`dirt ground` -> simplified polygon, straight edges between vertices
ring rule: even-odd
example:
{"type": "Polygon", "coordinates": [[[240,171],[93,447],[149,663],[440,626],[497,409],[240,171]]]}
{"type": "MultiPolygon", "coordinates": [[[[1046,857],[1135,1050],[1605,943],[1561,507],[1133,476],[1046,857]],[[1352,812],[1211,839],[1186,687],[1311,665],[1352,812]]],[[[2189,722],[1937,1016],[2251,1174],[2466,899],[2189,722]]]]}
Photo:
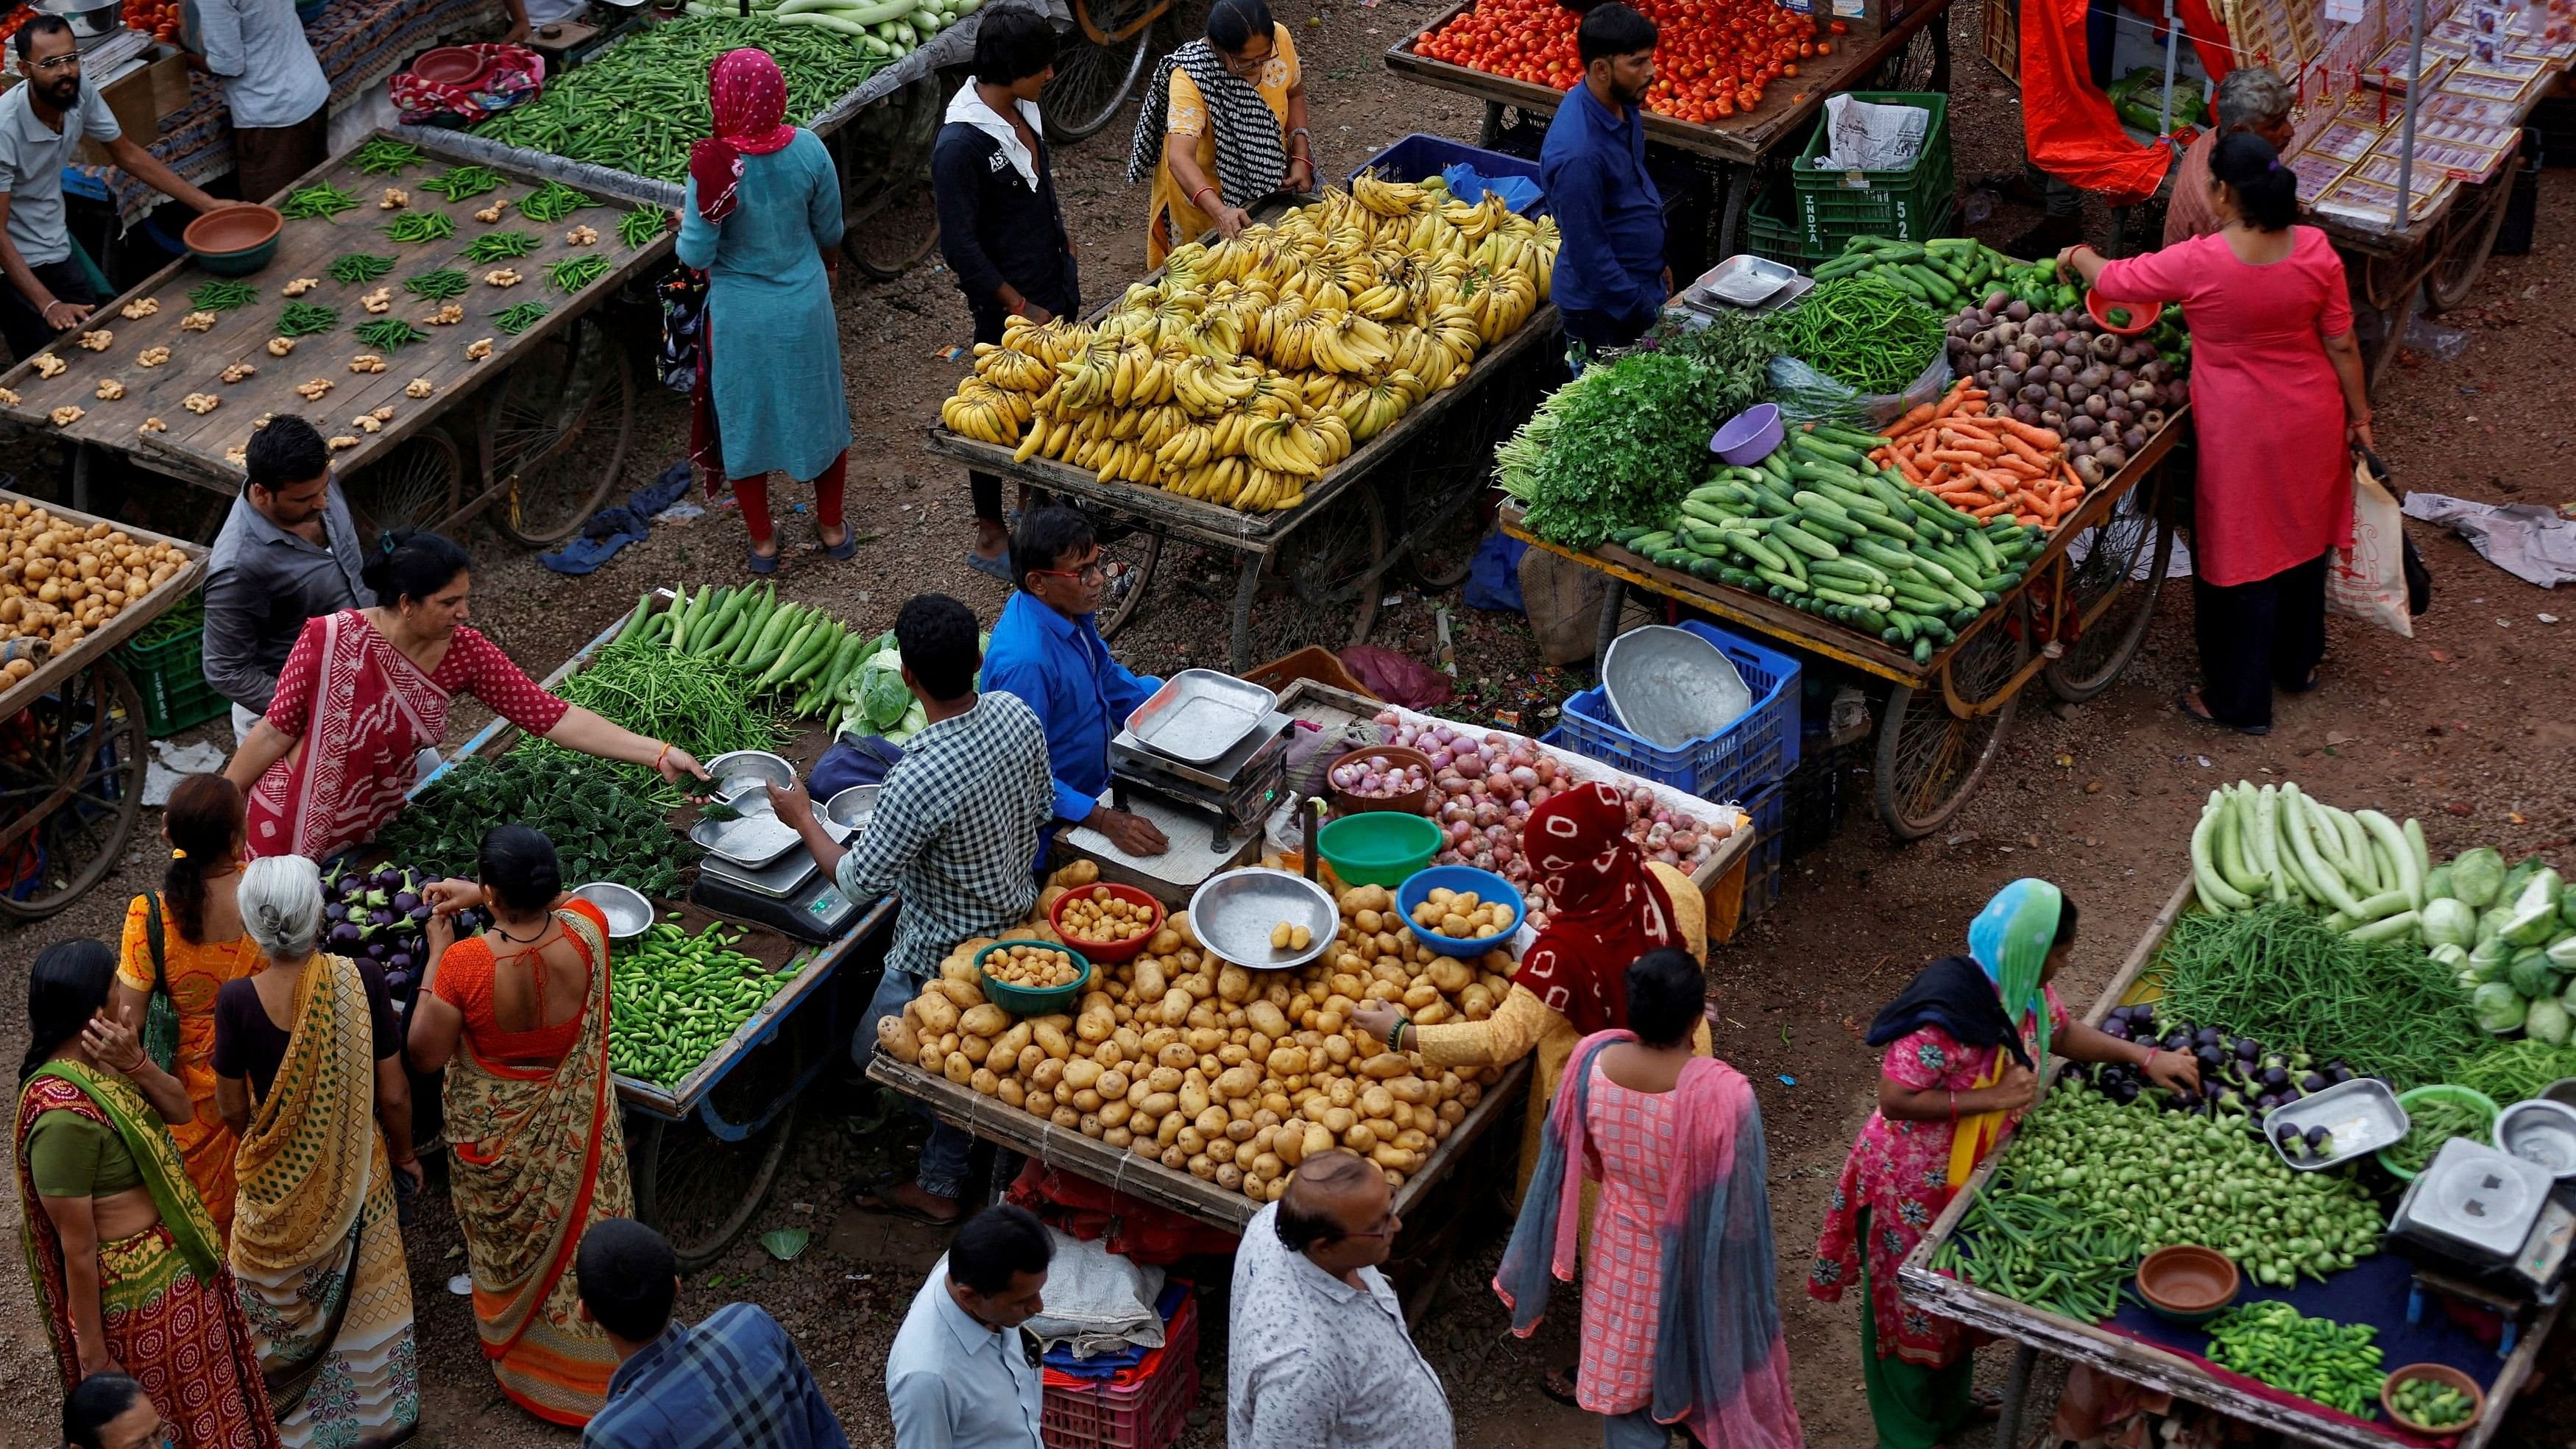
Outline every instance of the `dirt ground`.
{"type": "MultiPolygon", "coordinates": [[[[1780,1291],[1800,1408],[1813,1444],[1868,1444],[1853,1304],[1819,1306],[1802,1292],[1809,1251],[1833,1181],[1874,1094],[1875,1057],[1858,1043],[1859,1028],[1924,960],[1959,949],[1967,919],[1996,887],[2026,873],[2057,879],[2085,909],[2069,1004],[2088,1003],[2183,875],[2185,838],[2207,789],[2222,780],[2292,778],[2328,799],[2421,817],[2438,853],[2486,843],[2575,863],[2576,813],[2566,764],[2576,753],[2576,690],[2551,598],[2491,568],[2454,538],[2418,531],[2437,599],[2411,641],[2338,619],[2323,690],[2285,703],[2268,739],[2216,733],[2181,718],[2169,702],[2194,674],[2189,587],[2169,585],[2142,654],[2115,688],[2085,708],[2051,708],[2034,689],[1980,795],[1935,838],[1896,848],[1870,814],[1865,773],[1855,782],[1842,835],[1789,867],[1779,905],[1711,959],[1718,1050],[1757,1084],[1769,1143],[1780,1291]]],[[[936,259],[892,285],[851,285],[839,301],[855,429],[849,512],[866,543],[854,565],[793,556],[780,583],[864,629],[886,628],[903,597],[936,588],[995,612],[1004,589],[963,566],[970,508],[956,471],[918,450],[919,430],[960,368],[938,354],[968,337],[965,310],[936,259]]],[[[2405,360],[2375,398],[2382,452],[2401,483],[2488,501],[2562,502],[2572,394],[2562,365],[2576,308],[2576,192],[2550,172],[2533,255],[2495,261],[2469,307],[2441,320],[2468,333],[2458,361],[2405,360]]],[[[906,1155],[907,1127],[881,1128],[863,1090],[827,1076],[810,1096],[788,1164],[755,1228],[811,1227],[817,1245],[785,1266],[749,1242],[689,1284],[684,1315],[749,1297],[794,1332],[857,1445],[888,1445],[881,1366],[894,1327],[940,1242],[837,1208],[844,1178],[906,1155]]],[[[1488,1285],[1507,1227],[1497,1211],[1473,1218],[1422,1341],[1452,1395],[1463,1444],[1529,1449],[1595,1443],[1594,1422],[1537,1394],[1539,1372],[1572,1356],[1570,1293],[1534,1341],[1515,1340],[1488,1285]]],[[[654,584],[733,575],[743,539],[729,507],[663,529],[586,580],[558,579],[485,530],[476,535],[476,621],[541,673],[654,584]]],[[[1303,53],[1319,150],[1329,176],[1409,131],[1473,137],[1478,114],[1463,101],[1391,78],[1381,51],[1437,11],[1427,0],[1348,9],[1276,0],[1303,53]]],[[[570,1444],[504,1402],[479,1364],[467,1305],[443,1288],[462,1260],[454,1223],[433,1191],[407,1241],[420,1324],[427,1426],[435,1442],[502,1446],[570,1444]]],[[[1423,654],[1432,603],[1446,602],[1460,623],[1461,712],[1544,708],[1589,677],[1540,665],[1523,624],[1395,586],[1376,641],[1423,654]]],[[[1058,154],[1060,186],[1095,295],[1141,274],[1143,193],[1122,179],[1128,122],[1058,154]]],[[[2019,164],[2015,93],[1978,60],[1973,7],[1953,7],[1955,146],[1962,181],[2019,164]]],[[[22,1274],[0,1275],[0,1442],[45,1444],[58,1390],[22,1274]]],[[[1166,581],[1117,647],[1141,671],[1223,661],[1222,605],[1180,586],[1192,569],[1167,563],[1166,581]]],[[[140,835],[127,866],[69,913],[0,938],[0,1001],[17,1001],[34,947],[72,933],[113,939],[125,901],[150,881],[157,854],[140,835]]],[[[2576,1447],[2570,1341],[2562,1334],[2547,1380],[2517,1407],[2500,1444],[2576,1447]]],[[[642,484],[678,456],[685,420],[679,397],[650,391],[627,479],[642,484]]],[[[1221,1443],[1224,1324],[1203,1335],[1204,1397],[1187,1444],[1221,1443]]],[[[0,1007],[0,1061],[23,1051],[23,1015],[0,1007]]],[[[1979,229],[2001,243],[2034,218],[2007,206],[1979,229]]],[[[806,542],[809,519],[787,518],[789,544],[806,542]]]]}

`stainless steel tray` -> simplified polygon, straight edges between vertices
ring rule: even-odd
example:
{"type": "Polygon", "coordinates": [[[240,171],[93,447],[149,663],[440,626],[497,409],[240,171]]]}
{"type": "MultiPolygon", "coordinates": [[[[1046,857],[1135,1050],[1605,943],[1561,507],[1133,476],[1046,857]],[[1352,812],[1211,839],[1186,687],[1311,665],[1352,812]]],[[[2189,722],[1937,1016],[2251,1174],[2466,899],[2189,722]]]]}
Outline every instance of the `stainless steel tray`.
{"type": "Polygon", "coordinates": [[[773,863],[802,843],[795,829],[778,820],[766,789],[746,789],[728,802],[741,816],[728,822],[701,818],[692,828],[688,838],[709,851],[749,870],[759,870],[773,863]]]}
{"type": "Polygon", "coordinates": [[[2301,1171],[2320,1171],[2394,1144],[2405,1137],[2410,1127],[2408,1115],[2386,1084],[2371,1078],[2354,1078],[2269,1111],[2262,1123],[2265,1140],[2290,1168],[2301,1171]],[[2324,1126],[2330,1134],[2332,1151],[2321,1157],[2290,1158],[2275,1138],[2278,1127],[2291,1126],[2303,1134],[2312,1127],[2324,1126]]]}
{"type": "Polygon", "coordinates": [[[1721,262],[1693,282],[1683,293],[1683,304],[1705,310],[1723,306],[1743,308],[1760,307],[1801,275],[1792,266],[1750,254],[1737,254],[1721,262]]]}
{"type": "Polygon", "coordinates": [[[1276,709],[1277,697],[1270,689],[1217,671],[1193,668],[1178,672],[1129,716],[1125,726],[1138,742],[1152,751],[1187,763],[1202,764],[1221,758],[1276,709]]]}
{"type": "Polygon", "coordinates": [[[1268,868],[1252,867],[1223,872],[1203,882],[1189,901],[1190,925],[1200,941],[1221,960],[1254,970],[1292,969],[1318,957],[1335,941],[1340,922],[1335,901],[1322,887],[1296,874],[1268,868]],[[1307,928],[1312,936],[1307,949],[1271,948],[1270,935],[1282,921],[1307,928]]]}

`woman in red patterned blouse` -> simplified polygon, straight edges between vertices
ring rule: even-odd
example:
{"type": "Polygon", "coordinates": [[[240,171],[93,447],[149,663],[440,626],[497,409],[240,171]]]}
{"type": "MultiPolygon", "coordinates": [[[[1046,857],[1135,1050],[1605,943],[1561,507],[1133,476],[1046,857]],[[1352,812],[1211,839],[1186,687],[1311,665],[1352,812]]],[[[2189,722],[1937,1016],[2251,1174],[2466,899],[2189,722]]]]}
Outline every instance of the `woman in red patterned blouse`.
{"type": "Polygon", "coordinates": [[[362,575],[377,605],[309,619],[283,667],[270,709],[232,759],[224,774],[248,794],[246,855],[253,857],[292,853],[320,861],[367,840],[403,807],[419,751],[442,743],[449,703],[458,691],[469,692],[527,733],[603,758],[651,765],[672,781],[706,772],[686,750],[639,735],[544,691],[477,630],[467,626],[470,559],[461,547],[435,533],[398,534],[362,575]]]}

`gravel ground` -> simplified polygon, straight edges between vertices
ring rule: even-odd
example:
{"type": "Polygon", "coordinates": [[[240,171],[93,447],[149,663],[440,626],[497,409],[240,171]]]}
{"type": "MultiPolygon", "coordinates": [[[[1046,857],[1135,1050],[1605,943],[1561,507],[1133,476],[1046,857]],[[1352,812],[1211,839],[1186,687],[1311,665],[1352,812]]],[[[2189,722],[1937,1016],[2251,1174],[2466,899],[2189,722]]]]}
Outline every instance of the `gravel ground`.
{"type": "MultiPolygon", "coordinates": [[[[2438,600],[2412,641],[2337,620],[2323,690],[2283,704],[2275,733],[2260,741],[2203,730],[2169,708],[2193,673],[2189,588],[2169,586],[2141,656],[2112,691],[2079,710],[2028,699],[1982,792],[1940,836],[1898,849],[1874,821],[1860,777],[1839,838],[1789,867],[1778,906],[1712,959],[1720,1052],[1757,1083],[1770,1146],[1781,1293],[1801,1409],[1812,1443],[1868,1443],[1853,1306],[1814,1305],[1799,1288],[1827,1194],[1874,1094],[1875,1060],[1857,1041],[1863,1024],[1923,960],[1957,949],[1967,920],[1993,890],[2019,874],[2047,873],[2084,905],[2085,929],[2066,997],[2088,1002],[2182,876],[2184,842],[2204,792],[2221,780],[2294,777],[2324,797],[2422,817],[2437,852],[2485,843],[2575,863],[2576,815],[2565,765],[2576,745],[2576,686],[2546,596],[2492,569],[2453,537],[2419,534],[2438,600]]],[[[913,592],[944,589],[991,614],[1004,590],[962,566],[970,511],[956,472],[913,445],[959,368],[937,354],[967,337],[965,310],[935,261],[893,285],[854,286],[839,300],[856,430],[849,515],[867,543],[848,567],[800,553],[782,571],[781,586],[874,630],[913,592]]],[[[2484,500],[2559,502],[2571,393],[2559,363],[2576,306],[2569,188],[2553,173],[2545,184],[2535,253],[2494,263],[2466,311],[2441,320],[2468,333],[2458,361],[2406,358],[2376,399],[2382,451],[2402,483],[2484,500]]],[[[858,1444],[889,1444],[880,1367],[896,1321],[940,1243],[836,1208],[841,1181],[908,1155],[908,1127],[884,1125],[860,1089],[827,1078],[808,1098],[793,1152],[756,1227],[808,1226],[820,1241],[792,1266],[745,1245],[689,1285],[686,1314],[743,1296],[766,1305],[795,1333],[858,1444]]],[[[1451,1391],[1465,1444],[1534,1448],[1595,1443],[1593,1423],[1536,1393],[1537,1372],[1571,1357],[1571,1297],[1532,1343],[1513,1339],[1488,1284],[1506,1229],[1498,1211],[1472,1213],[1441,1299],[1420,1337],[1451,1391]]],[[[477,537],[477,621],[540,673],[656,583],[731,575],[743,544],[729,507],[660,531],[586,581],[555,578],[486,531],[477,537]]],[[[1387,75],[1378,53],[1435,11],[1422,0],[1340,11],[1284,0],[1279,12],[1297,26],[1326,171],[1343,168],[1407,131],[1473,136],[1473,107],[1387,75]]],[[[478,1364],[468,1309],[443,1289],[462,1252],[441,1195],[432,1192],[408,1241],[423,1342],[429,1431],[440,1442],[509,1446],[571,1443],[503,1402],[478,1364]]],[[[1409,590],[1394,590],[1375,642],[1427,653],[1431,603],[1448,603],[1457,622],[1464,711],[1542,710],[1589,677],[1541,665],[1524,626],[1409,590]]],[[[1060,153],[1059,182],[1095,293],[1142,273],[1141,191],[1123,183],[1124,128],[1060,153]]],[[[1962,181],[2019,165],[2015,94],[1979,61],[1972,7],[1954,7],[1954,142],[1962,181]]],[[[37,1445],[59,1399],[21,1275],[0,1272],[0,1441],[37,1445]]],[[[1167,557],[1166,575],[1119,651],[1141,670],[1223,659],[1223,609],[1182,585],[1201,570],[1167,557]]],[[[0,944],[0,1000],[17,1000],[34,946],[68,933],[113,937],[125,900],[150,880],[152,852],[139,840],[128,866],[69,913],[0,944]]],[[[2565,1334],[2548,1379],[2518,1405],[2498,1444],[2576,1446],[2565,1334]]],[[[627,482],[644,482],[678,455],[686,418],[677,397],[652,391],[640,421],[627,482]]],[[[1207,1393],[1186,1443],[1220,1443],[1224,1324],[1209,1323],[1200,1355],[1207,1393]]],[[[2002,243],[2035,218],[2006,205],[1978,229],[2002,243]]],[[[22,1017],[0,1010],[0,1060],[24,1049],[22,1017]]],[[[789,517],[786,537],[801,547],[810,523],[789,517]]],[[[2005,1355],[1989,1349],[1982,1367],[1998,1379],[2005,1355]]]]}

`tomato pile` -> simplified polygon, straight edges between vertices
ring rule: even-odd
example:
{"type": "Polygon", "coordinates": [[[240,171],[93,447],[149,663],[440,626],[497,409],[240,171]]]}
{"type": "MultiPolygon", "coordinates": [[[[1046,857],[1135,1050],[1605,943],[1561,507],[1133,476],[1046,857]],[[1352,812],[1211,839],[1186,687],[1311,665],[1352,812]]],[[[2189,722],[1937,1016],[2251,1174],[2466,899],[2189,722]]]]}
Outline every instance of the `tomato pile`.
{"type": "MultiPolygon", "coordinates": [[[[1657,25],[1656,78],[1645,99],[1646,108],[1675,119],[1698,123],[1716,122],[1759,107],[1769,84],[1798,77],[1800,61],[1830,53],[1848,25],[1838,20],[1823,24],[1766,0],[1632,0],[1638,10],[1657,25]]],[[[1577,16],[1553,0],[1484,0],[1417,43],[1419,55],[1506,77],[1569,90],[1582,78],[1576,43],[1577,16]]]]}
{"type": "Polygon", "coordinates": [[[184,17],[184,0],[123,0],[121,15],[125,27],[149,34],[160,40],[173,41],[179,37],[184,17]]]}

